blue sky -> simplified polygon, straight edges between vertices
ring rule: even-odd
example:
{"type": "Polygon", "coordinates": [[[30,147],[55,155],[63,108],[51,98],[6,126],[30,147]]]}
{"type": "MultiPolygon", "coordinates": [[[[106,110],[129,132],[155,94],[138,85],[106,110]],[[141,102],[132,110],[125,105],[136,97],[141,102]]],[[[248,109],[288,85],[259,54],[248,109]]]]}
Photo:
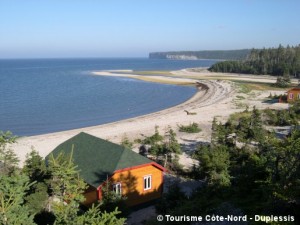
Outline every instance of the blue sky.
{"type": "Polygon", "coordinates": [[[149,52],[160,51],[199,50],[220,50],[250,48],[277,47],[280,43],[284,45],[300,45],[300,19],[299,15],[300,5],[300,0],[149,0],[25,0],[0,0],[0,58],[27,58],[50,57],[147,57],[149,52]]]}

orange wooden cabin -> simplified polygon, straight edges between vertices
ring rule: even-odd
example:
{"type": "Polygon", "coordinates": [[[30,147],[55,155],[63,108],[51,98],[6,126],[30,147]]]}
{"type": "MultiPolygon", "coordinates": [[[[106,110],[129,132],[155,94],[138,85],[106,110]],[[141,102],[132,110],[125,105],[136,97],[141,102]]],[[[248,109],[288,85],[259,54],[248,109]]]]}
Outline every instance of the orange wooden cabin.
{"type": "Polygon", "coordinates": [[[287,100],[288,102],[292,102],[298,100],[300,100],[300,87],[296,87],[291,89],[287,92],[287,100]]]}
{"type": "Polygon", "coordinates": [[[80,133],[60,145],[51,152],[55,155],[62,151],[68,154],[74,145],[73,154],[74,161],[80,171],[80,175],[88,185],[88,188],[85,194],[86,199],[84,205],[89,206],[102,198],[102,189],[106,188],[106,183],[109,183],[111,190],[126,197],[126,202],[128,206],[132,206],[140,204],[160,198],[162,196],[163,188],[163,173],[165,172],[165,168],[143,156],[121,146],[93,136],[85,133],[80,133]]]}

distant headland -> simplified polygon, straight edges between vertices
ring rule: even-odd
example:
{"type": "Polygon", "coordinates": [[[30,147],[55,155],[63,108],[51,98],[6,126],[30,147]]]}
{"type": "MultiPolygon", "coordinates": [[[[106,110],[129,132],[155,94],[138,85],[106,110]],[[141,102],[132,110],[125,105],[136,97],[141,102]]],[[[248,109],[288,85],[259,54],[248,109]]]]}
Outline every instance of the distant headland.
{"type": "Polygon", "coordinates": [[[218,50],[196,51],[181,51],[159,52],[155,52],[149,53],[149,58],[152,59],[167,59],[186,60],[195,60],[204,59],[225,60],[241,60],[246,59],[247,55],[251,52],[251,49],[241,49],[239,50],[218,50]]]}

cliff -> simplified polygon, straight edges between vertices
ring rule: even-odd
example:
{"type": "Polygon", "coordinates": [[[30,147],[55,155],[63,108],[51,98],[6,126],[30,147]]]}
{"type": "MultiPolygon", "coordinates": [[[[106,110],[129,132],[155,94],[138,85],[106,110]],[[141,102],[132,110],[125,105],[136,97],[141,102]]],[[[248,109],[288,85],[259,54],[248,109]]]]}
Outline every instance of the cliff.
{"type": "Polygon", "coordinates": [[[241,50],[222,50],[202,51],[193,51],[163,52],[155,52],[149,53],[149,58],[152,59],[168,59],[187,60],[210,59],[231,60],[241,60],[246,59],[247,55],[249,55],[251,51],[250,49],[243,49],[241,50]]]}

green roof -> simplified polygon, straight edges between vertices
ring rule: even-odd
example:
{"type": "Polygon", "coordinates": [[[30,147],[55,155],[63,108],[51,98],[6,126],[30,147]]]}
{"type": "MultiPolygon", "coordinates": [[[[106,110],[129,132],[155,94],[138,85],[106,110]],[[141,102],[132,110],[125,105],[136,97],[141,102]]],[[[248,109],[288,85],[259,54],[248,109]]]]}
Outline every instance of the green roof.
{"type": "Polygon", "coordinates": [[[80,171],[80,176],[89,184],[95,187],[97,187],[117,170],[123,169],[135,166],[151,163],[152,161],[144,157],[139,154],[132,151],[121,146],[102,139],[82,132],[66,141],[61,144],[52,151],[46,158],[51,154],[57,156],[60,152],[64,152],[66,154],[70,154],[72,150],[72,146],[74,146],[73,152],[73,156],[74,162],[78,167],[80,171]]]}

